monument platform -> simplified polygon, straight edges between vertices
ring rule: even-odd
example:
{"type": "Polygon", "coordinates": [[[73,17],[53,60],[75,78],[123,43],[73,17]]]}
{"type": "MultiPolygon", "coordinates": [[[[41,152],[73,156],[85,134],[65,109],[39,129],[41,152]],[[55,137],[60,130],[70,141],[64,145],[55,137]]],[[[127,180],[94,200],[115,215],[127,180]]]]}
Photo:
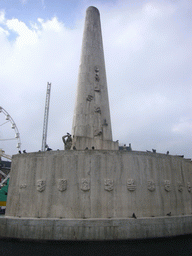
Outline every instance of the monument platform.
{"type": "Polygon", "coordinates": [[[192,177],[192,162],[181,157],[155,153],[135,151],[79,150],[81,151],[71,150],[67,151],[55,151],[31,153],[13,156],[11,175],[7,204],[6,217],[0,219],[0,236],[5,237],[33,239],[70,240],[102,240],[147,238],[190,234],[192,229],[192,193],[191,189],[192,177]]]}
{"type": "Polygon", "coordinates": [[[27,218],[10,217],[0,218],[0,237],[5,238],[31,239],[34,240],[75,240],[79,241],[90,240],[121,240],[166,237],[182,235],[187,234],[191,234],[192,226],[192,216],[174,216],[170,217],[153,217],[155,218],[122,219],[69,219],[27,218]]]}

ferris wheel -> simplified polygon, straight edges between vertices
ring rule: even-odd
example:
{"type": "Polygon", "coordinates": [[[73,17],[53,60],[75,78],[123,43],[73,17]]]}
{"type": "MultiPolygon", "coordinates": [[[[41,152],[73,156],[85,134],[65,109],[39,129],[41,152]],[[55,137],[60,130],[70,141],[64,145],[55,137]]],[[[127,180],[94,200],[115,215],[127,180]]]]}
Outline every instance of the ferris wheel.
{"type": "MultiPolygon", "coordinates": [[[[6,133],[7,138],[0,136],[0,142],[2,142],[0,145],[0,160],[1,160],[1,157],[11,160],[12,158],[12,156],[8,154],[5,153],[4,149],[1,148],[2,144],[2,143],[6,142],[6,147],[8,143],[8,147],[10,146],[8,142],[8,141],[15,140],[17,141],[16,146],[18,152],[20,152],[21,147],[21,143],[19,131],[13,119],[9,114],[4,108],[0,107],[0,113],[4,114],[5,118],[5,120],[1,118],[0,121],[0,131],[1,131],[0,135],[2,135],[2,130],[5,130],[5,135],[6,133]],[[6,125],[9,123],[11,126],[11,130],[12,128],[14,132],[8,132],[8,130],[10,130],[10,126],[6,125]],[[13,137],[14,134],[14,139],[13,137]]],[[[2,187],[5,182],[5,185],[10,176],[10,166],[8,163],[10,162],[2,161],[0,161],[0,189],[2,187]]],[[[12,147],[14,145],[13,143],[12,147]]]]}
{"type": "MultiPolygon", "coordinates": [[[[16,124],[13,119],[5,109],[0,106],[0,113],[3,113],[5,116],[5,122],[1,123],[0,122],[0,126],[3,126],[7,124],[8,123],[10,123],[12,130],[13,128],[14,133],[14,137],[12,138],[13,137],[4,138],[0,138],[0,142],[3,141],[16,140],[16,147],[18,152],[22,151],[21,150],[21,143],[19,131],[16,125],[16,124]]],[[[4,149],[0,149],[0,154],[1,152],[0,156],[2,156],[6,158],[10,159],[10,156],[5,154],[6,153],[2,150],[4,149]]],[[[1,144],[0,146],[1,148],[1,144]]]]}

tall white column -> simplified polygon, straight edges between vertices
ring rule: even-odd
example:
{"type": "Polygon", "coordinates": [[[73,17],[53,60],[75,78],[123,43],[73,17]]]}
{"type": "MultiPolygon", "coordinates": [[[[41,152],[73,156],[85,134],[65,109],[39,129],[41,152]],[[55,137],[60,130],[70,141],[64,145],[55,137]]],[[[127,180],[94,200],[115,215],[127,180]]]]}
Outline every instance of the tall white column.
{"type": "Polygon", "coordinates": [[[83,36],[81,58],[79,69],[77,91],[75,108],[74,113],[72,129],[73,141],[73,145],[78,149],[92,148],[99,149],[118,149],[118,143],[112,142],[112,135],[110,114],[105,67],[103,47],[99,12],[97,8],[91,6],[87,9],[83,36]]]}

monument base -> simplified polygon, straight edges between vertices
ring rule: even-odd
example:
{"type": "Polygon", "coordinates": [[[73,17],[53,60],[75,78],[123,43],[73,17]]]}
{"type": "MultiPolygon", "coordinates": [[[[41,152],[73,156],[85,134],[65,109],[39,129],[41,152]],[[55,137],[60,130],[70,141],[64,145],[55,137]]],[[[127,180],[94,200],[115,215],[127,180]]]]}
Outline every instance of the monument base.
{"type": "Polygon", "coordinates": [[[172,216],[170,217],[140,218],[136,219],[129,218],[125,219],[116,218],[108,219],[67,219],[29,218],[7,217],[0,219],[0,238],[6,238],[31,239],[36,240],[108,240],[138,239],[150,238],[167,237],[188,234],[190,234],[192,229],[192,216],[172,216]]]}

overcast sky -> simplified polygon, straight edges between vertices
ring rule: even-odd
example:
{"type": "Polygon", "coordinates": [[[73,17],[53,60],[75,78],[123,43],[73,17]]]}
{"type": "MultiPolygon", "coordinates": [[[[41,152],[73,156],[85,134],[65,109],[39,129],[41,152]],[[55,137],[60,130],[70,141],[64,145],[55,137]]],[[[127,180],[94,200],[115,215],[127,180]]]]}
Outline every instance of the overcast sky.
{"type": "MultiPolygon", "coordinates": [[[[52,82],[50,105],[47,144],[54,150],[63,149],[62,136],[71,131],[79,65],[85,12],[90,5],[96,6],[100,11],[110,105],[113,139],[123,144],[132,144],[132,149],[144,151],[155,149],[160,153],[165,153],[169,151],[171,155],[183,155],[187,158],[192,158],[192,37],[192,0],[169,0],[163,1],[153,0],[149,1],[139,0],[111,0],[107,1],[77,0],[0,0],[0,88],[1,95],[0,104],[13,118],[19,130],[22,143],[21,147],[29,152],[41,150],[46,90],[47,82],[52,82]]],[[[14,137],[14,132],[9,123],[2,125],[5,121],[4,113],[0,113],[0,139],[9,139],[14,137]]],[[[7,154],[13,154],[17,152],[16,141],[11,140],[7,141],[0,141],[0,148],[4,149],[7,154]]]]}

